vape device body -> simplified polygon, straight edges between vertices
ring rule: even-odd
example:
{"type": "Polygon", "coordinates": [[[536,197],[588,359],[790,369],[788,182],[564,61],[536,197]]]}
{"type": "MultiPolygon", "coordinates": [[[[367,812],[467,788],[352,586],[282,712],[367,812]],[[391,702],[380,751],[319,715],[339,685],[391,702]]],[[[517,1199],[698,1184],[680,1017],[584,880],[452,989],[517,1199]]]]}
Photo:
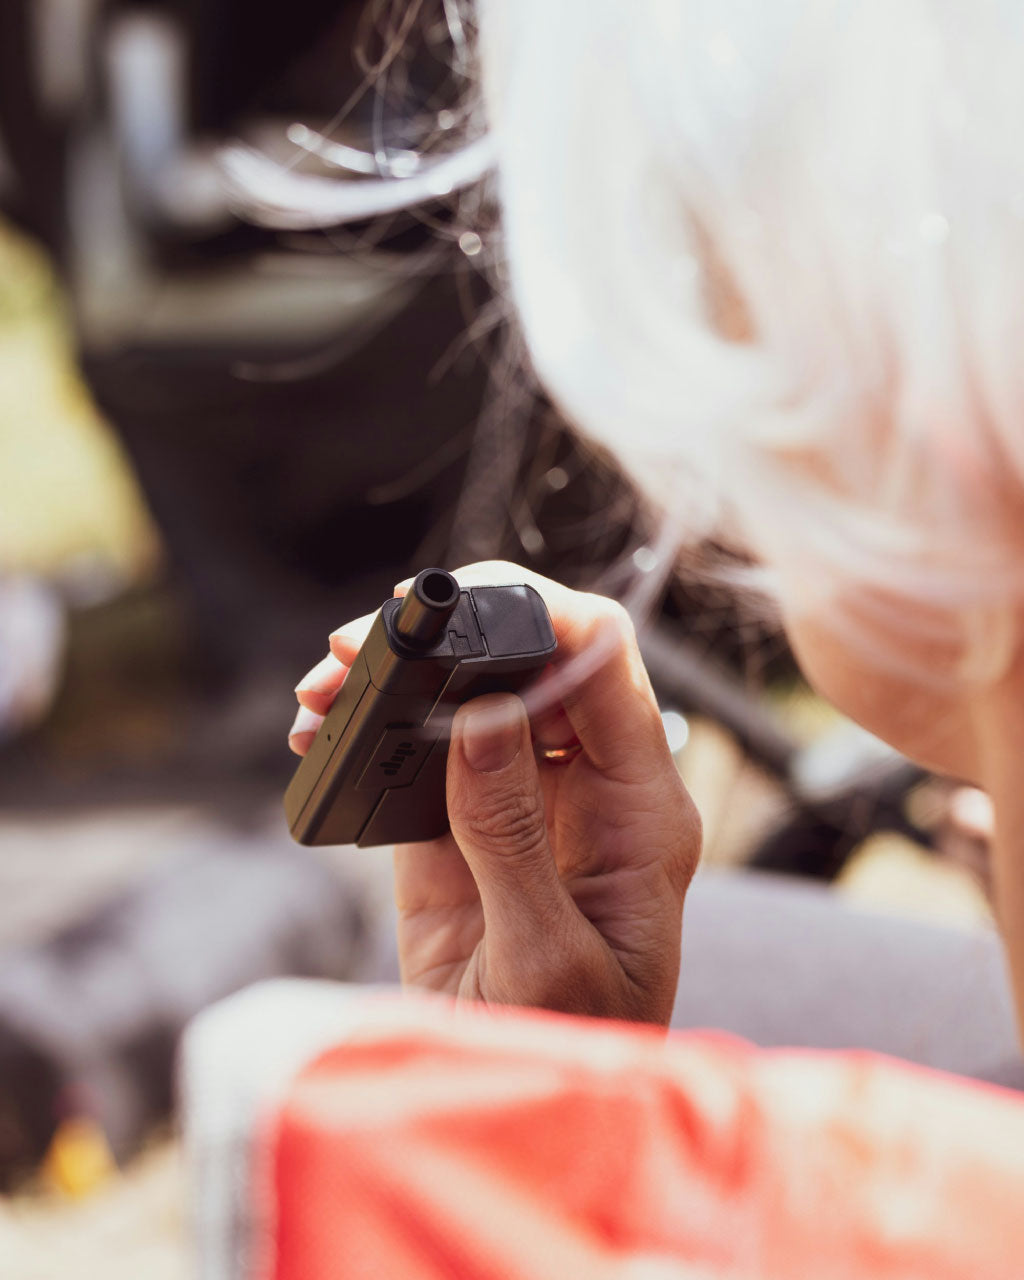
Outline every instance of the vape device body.
{"type": "Polygon", "coordinates": [[[556,650],[556,640],[545,605],[537,592],[527,585],[460,588],[453,577],[441,569],[420,572],[405,598],[384,603],[311,747],[298,768],[285,794],[286,815],[293,838],[306,845],[356,844],[362,847],[434,839],[448,830],[444,781],[452,716],[459,705],[484,693],[519,690],[542,670],[556,650]]]}

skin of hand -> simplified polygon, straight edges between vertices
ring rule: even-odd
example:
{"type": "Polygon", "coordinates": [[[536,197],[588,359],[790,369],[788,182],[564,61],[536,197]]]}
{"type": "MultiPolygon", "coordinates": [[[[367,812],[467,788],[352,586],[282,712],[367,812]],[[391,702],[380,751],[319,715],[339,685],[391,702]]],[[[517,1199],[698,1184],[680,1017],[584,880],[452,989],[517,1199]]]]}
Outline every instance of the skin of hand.
{"type": "MultiPolygon", "coordinates": [[[[447,794],[451,831],[438,840],[395,848],[395,880],[403,981],[466,999],[668,1025],[679,972],[683,902],[700,853],[700,819],[675,767],[629,616],[619,605],[602,597],[576,592],[506,562],[485,562],[454,572],[461,586],[529,583],[548,606],[559,645],[556,663],[540,684],[558,682],[558,670],[582,656],[583,673],[528,719],[523,701],[511,694],[489,695],[466,704],[454,717],[447,773],[447,794]],[[534,748],[576,746],[581,750],[564,762],[539,760],[534,748]]],[[[300,711],[288,741],[303,755],[342,683],[374,616],[370,615],[331,634],[331,653],[298,684],[300,711]]]]}

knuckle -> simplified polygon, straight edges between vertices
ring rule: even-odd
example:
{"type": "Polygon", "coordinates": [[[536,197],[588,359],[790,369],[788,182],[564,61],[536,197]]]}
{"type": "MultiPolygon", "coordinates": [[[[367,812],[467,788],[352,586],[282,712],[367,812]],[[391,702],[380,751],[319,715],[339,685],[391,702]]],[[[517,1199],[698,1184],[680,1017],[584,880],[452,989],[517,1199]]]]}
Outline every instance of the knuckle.
{"type": "Polygon", "coordinates": [[[626,607],[620,601],[613,599],[605,599],[605,609],[608,620],[617,626],[626,636],[635,636],[635,629],[632,617],[626,607]]]}
{"type": "Polygon", "coordinates": [[[546,847],[546,833],[544,815],[538,799],[518,791],[502,790],[478,799],[467,816],[466,825],[469,835],[478,842],[509,857],[535,854],[546,847]]]}
{"type": "Polygon", "coordinates": [[[618,601],[599,596],[593,595],[588,598],[586,621],[584,625],[584,634],[588,643],[599,645],[610,655],[620,655],[631,665],[638,668],[642,665],[636,627],[632,617],[624,605],[618,601]]]}
{"type": "Polygon", "coordinates": [[[614,629],[624,641],[635,640],[636,633],[632,617],[624,605],[618,600],[588,592],[585,597],[595,623],[614,629]]]}

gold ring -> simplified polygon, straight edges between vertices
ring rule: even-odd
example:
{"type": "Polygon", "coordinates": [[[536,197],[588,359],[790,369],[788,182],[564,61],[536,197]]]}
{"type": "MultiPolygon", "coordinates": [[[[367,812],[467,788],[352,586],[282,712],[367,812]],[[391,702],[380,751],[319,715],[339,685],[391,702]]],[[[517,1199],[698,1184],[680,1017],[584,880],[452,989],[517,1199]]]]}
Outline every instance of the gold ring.
{"type": "Polygon", "coordinates": [[[537,756],[546,762],[557,763],[566,763],[576,757],[582,750],[582,745],[578,741],[562,747],[551,747],[547,748],[538,746],[535,748],[537,756]]]}

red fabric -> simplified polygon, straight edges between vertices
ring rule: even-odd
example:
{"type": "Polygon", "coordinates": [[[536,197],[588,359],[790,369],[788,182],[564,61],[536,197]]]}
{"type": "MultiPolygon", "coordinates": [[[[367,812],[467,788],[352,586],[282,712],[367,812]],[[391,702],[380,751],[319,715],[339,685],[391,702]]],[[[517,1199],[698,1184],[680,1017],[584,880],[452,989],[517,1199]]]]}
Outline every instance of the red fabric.
{"type": "Polygon", "coordinates": [[[275,1280],[391,1280],[577,1280],[742,1277],[746,1280],[864,1280],[1020,1280],[1024,1273],[1024,1106],[1017,1096],[866,1055],[759,1051],[732,1039],[696,1033],[665,1040],[657,1033],[530,1012],[455,1011],[443,1002],[393,1002],[375,1008],[374,1026],[320,1057],[299,1075],[277,1116],[271,1145],[276,1203],[275,1280]]]}

